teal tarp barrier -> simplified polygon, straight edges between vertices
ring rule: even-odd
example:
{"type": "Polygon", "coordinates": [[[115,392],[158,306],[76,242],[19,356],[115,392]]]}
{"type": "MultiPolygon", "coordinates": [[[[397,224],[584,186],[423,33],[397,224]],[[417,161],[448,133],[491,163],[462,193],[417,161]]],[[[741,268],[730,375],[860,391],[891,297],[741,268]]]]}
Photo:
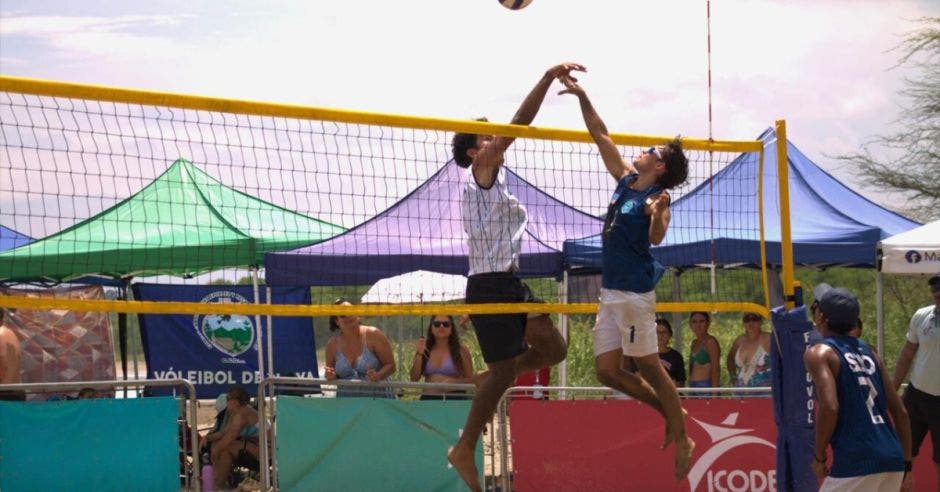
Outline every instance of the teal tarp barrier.
{"type": "Polygon", "coordinates": [[[176,491],[180,490],[179,471],[178,404],[171,396],[135,399],[107,399],[43,402],[0,402],[0,489],[4,492],[65,490],[72,491],[176,491]]]}
{"type": "MultiPolygon", "coordinates": [[[[278,478],[281,491],[350,491],[357,490],[408,491],[467,490],[455,470],[448,467],[447,450],[456,442],[472,402],[465,400],[441,401],[403,401],[382,399],[308,398],[282,396],[277,399],[276,417],[278,478]]],[[[477,448],[477,467],[482,470],[482,443],[477,448]]]]}

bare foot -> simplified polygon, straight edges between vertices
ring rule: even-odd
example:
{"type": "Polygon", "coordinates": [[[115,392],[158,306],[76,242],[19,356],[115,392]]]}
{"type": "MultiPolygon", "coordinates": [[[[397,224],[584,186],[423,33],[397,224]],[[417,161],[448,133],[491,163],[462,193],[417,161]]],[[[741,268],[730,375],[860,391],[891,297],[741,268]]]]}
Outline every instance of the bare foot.
{"type": "Polygon", "coordinates": [[[448,452],[448,460],[458,473],[461,478],[473,492],[483,492],[479,480],[479,474],[475,464],[475,458],[472,450],[459,443],[448,452]]]}
{"type": "MultiPolygon", "coordinates": [[[[664,450],[671,444],[676,440],[676,432],[672,431],[669,426],[667,421],[666,426],[664,439],[661,445],[660,449],[664,450]]],[[[682,411],[682,416],[683,422],[688,415],[687,409],[679,407],[682,411]]]]}
{"type": "Polygon", "coordinates": [[[695,447],[695,442],[687,436],[683,440],[679,441],[676,446],[675,467],[675,477],[677,480],[681,480],[685,479],[690,469],[692,454],[695,447]]]}

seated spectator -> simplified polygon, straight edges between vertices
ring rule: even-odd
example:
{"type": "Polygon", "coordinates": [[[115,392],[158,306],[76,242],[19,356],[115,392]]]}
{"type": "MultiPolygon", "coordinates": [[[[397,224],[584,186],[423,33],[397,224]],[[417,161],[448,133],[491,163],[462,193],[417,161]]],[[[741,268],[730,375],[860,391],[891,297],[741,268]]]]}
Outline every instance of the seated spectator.
{"type": "MultiPolygon", "coordinates": [[[[677,387],[684,386],[686,381],[686,375],[684,359],[680,352],[670,347],[670,343],[673,332],[670,322],[664,318],[657,318],[656,323],[657,339],[659,359],[664,368],[677,387]]],[[[626,367],[629,372],[636,373],[638,369],[632,357],[625,357],[627,362],[626,367]]]]}
{"type": "Polygon", "coordinates": [[[721,348],[716,338],[708,333],[710,326],[710,315],[706,312],[692,312],[689,321],[690,327],[695,336],[691,345],[689,367],[689,387],[696,388],[718,387],[720,376],[720,360],[721,348]]]}
{"type": "Polygon", "coordinates": [[[94,388],[86,387],[81,389],[78,393],[77,398],[79,400],[90,399],[94,399],[98,398],[97,392],[94,388]]]}
{"type": "MultiPolygon", "coordinates": [[[[329,380],[353,380],[377,382],[387,380],[396,370],[391,344],[382,331],[375,327],[362,325],[358,316],[331,316],[329,322],[330,330],[337,333],[327,343],[325,350],[326,363],[324,370],[325,378],[329,380]]],[[[371,391],[361,388],[341,387],[337,391],[337,397],[391,397],[387,388],[371,391]]],[[[348,300],[339,299],[333,304],[340,305],[352,305],[348,300]]]]}
{"type": "Polygon", "coordinates": [[[246,390],[237,386],[232,386],[227,393],[224,421],[219,429],[208,433],[203,439],[203,444],[211,449],[210,458],[214,474],[214,485],[217,490],[230,487],[229,478],[232,472],[233,464],[240,454],[245,453],[256,459],[260,456],[259,443],[259,416],[257,412],[250,404],[250,397],[246,390]]]}
{"type": "MultiPolygon", "coordinates": [[[[472,383],[473,369],[472,358],[468,348],[462,344],[452,316],[446,315],[436,315],[431,318],[425,336],[418,339],[416,351],[410,373],[410,381],[419,381],[423,375],[426,383],[440,383],[453,384],[472,383]]],[[[464,391],[447,391],[427,388],[423,391],[420,400],[465,399],[464,391]]]]}
{"type": "Polygon", "coordinates": [[[728,353],[726,363],[732,385],[736,387],[760,387],[769,386],[771,377],[770,356],[770,333],[762,330],[763,319],[760,315],[752,313],[745,313],[743,319],[745,333],[736,338],[728,353]]]}

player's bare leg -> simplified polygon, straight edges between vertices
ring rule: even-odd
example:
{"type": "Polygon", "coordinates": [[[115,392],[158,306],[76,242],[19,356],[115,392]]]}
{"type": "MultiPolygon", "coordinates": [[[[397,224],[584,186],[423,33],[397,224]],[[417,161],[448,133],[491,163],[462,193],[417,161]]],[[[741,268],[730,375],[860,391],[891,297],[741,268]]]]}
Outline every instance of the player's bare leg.
{"type": "Polygon", "coordinates": [[[691,463],[691,459],[695,444],[693,440],[687,436],[684,423],[684,414],[679,401],[677,390],[660,362],[657,353],[634,358],[642,376],[652,387],[658,397],[666,420],[667,440],[670,436],[676,445],[675,452],[675,478],[680,481],[687,476],[691,463]]]}
{"type": "Polygon", "coordinates": [[[479,479],[479,474],[475,461],[475,449],[480,436],[487,422],[491,420],[497,405],[504,392],[510,387],[515,379],[517,358],[506,360],[488,364],[489,370],[481,383],[472,403],[463,431],[458,441],[448,454],[448,460],[454,467],[461,478],[472,491],[482,491],[479,479]]]}
{"type": "Polygon", "coordinates": [[[661,403],[654,389],[642,378],[623,369],[621,365],[622,351],[618,349],[595,356],[595,367],[598,380],[606,386],[622,392],[652,407],[665,418],[665,414],[661,403]]]}
{"type": "Polygon", "coordinates": [[[538,370],[544,367],[554,365],[564,360],[567,354],[567,345],[564,339],[554,325],[550,316],[546,315],[532,317],[527,319],[525,330],[525,339],[529,349],[518,357],[516,369],[517,374],[538,370]]]}

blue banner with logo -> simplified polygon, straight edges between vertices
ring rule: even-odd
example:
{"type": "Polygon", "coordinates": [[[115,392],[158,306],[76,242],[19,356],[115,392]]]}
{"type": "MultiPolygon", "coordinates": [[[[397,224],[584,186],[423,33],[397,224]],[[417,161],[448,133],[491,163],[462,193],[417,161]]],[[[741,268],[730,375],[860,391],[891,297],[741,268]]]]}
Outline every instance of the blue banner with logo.
{"type": "MultiPolygon", "coordinates": [[[[199,398],[214,398],[234,385],[242,386],[251,394],[255,394],[259,378],[256,339],[259,335],[255,317],[224,313],[224,306],[218,315],[138,314],[147,370],[147,377],[153,379],[185,378],[194,384],[199,398]]],[[[275,376],[319,377],[312,320],[308,317],[272,317],[272,345],[275,376]]],[[[145,301],[220,303],[254,303],[253,287],[249,285],[223,285],[201,286],[149,284],[133,284],[134,299],[145,301]]],[[[271,287],[271,304],[310,304],[310,290],[306,287],[271,287]]],[[[267,316],[261,316],[260,339],[267,367],[267,316]]],[[[267,288],[259,288],[260,303],[267,303],[267,288]]],[[[170,390],[154,388],[152,394],[162,394],[170,390]]]]}

